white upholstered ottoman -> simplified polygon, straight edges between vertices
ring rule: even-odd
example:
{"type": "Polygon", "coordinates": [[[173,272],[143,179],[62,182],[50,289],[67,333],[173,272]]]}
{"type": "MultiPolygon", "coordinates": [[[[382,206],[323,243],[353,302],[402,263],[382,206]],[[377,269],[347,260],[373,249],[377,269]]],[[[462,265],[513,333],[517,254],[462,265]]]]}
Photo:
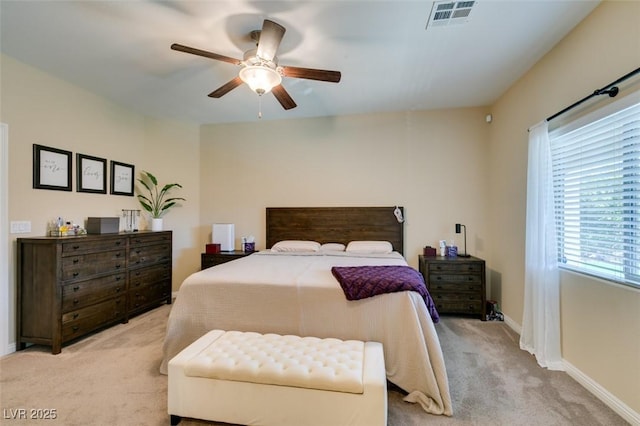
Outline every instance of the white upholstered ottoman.
{"type": "Polygon", "coordinates": [[[375,342],[350,341],[246,332],[212,330],[179,353],[168,363],[168,409],[172,424],[176,424],[184,417],[247,425],[294,425],[298,426],[357,425],[386,425],[387,415],[386,377],[382,344],[375,342]]]}

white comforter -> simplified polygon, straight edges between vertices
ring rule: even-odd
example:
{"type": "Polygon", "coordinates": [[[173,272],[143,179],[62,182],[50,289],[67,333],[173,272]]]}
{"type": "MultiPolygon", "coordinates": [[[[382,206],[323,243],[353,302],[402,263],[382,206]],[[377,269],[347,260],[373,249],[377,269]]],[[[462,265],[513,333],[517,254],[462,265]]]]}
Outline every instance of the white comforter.
{"type": "Polygon", "coordinates": [[[168,361],[184,348],[211,329],[232,330],[375,341],[383,343],[387,377],[390,381],[408,392],[405,401],[419,403],[428,413],[451,415],[452,409],[448,383],[441,347],[432,321],[420,294],[413,292],[392,293],[349,302],[330,270],[332,266],[406,265],[404,258],[397,253],[386,255],[358,255],[342,252],[309,254],[291,253],[287,254],[262,251],[252,255],[194,273],[183,282],[170,314],[164,345],[164,357],[160,371],[166,374],[168,361]]]}

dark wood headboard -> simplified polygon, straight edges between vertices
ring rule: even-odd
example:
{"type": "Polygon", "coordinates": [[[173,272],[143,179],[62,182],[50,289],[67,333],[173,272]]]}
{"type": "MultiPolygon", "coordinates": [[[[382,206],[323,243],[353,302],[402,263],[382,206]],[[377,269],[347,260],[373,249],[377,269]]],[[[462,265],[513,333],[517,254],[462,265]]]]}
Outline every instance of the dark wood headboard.
{"type": "MultiPolygon", "coordinates": [[[[266,208],[266,248],[271,248],[276,242],[284,240],[310,240],[325,243],[336,242],[346,244],[351,241],[364,240],[389,241],[393,246],[394,250],[402,254],[404,246],[403,231],[403,224],[398,221],[394,214],[395,207],[322,207],[288,208],[266,208]]],[[[403,207],[399,207],[400,210],[404,213],[403,207]]]]}

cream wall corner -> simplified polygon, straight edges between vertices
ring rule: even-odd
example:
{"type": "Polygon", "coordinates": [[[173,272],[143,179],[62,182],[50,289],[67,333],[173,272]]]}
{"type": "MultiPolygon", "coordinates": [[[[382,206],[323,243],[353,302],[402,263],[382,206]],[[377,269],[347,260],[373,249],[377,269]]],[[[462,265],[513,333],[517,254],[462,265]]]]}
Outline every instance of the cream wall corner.
{"type": "MultiPolygon", "coordinates": [[[[505,314],[517,322],[521,321],[523,310],[527,151],[529,127],[600,88],[637,68],[640,55],[640,2],[605,1],[501,97],[492,107],[494,121],[491,128],[489,158],[490,215],[489,224],[491,237],[490,262],[493,297],[500,301],[505,314]]],[[[563,274],[561,280],[562,353],[565,360],[587,375],[636,412],[640,412],[640,314],[640,291],[611,284],[579,275],[563,274]]]]}
{"type": "Polygon", "coordinates": [[[468,252],[481,257],[486,253],[487,151],[488,125],[485,120],[486,108],[461,109],[374,114],[268,122],[203,126],[201,150],[201,224],[200,243],[202,247],[211,240],[211,223],[235,223],[236,249],[241,236],[254,235],[257,239],[257,248],[265,248],[265,207],[380,206],[405,206],[405,258],[415,268],[424,245],[436,246],[439,240],[457,238],[457,244],[462,245],[461,235],[454,234],[454,223],[459,222],[467,225],[468,252]]]}
{"type": "Polygon", "coordinates": [[[31,234],[9,234],[10,253],[9,292],[10,307],[8,327],[11,341],[15,342],[15,258],[16,237],[45,236],[47,222],[59,216],[82,225],[88,216],[120,216],[122,209],[141,209],[135,197],[105,194],[76,193],[75,166],[73,167],[72,192],[32,189],[32,144],[38,144],[70,151],[74,154],[79,153],[135,165],[137,172],[142,169],[150,170],[163,182],[171,180],[182,184],[185,188],[179,193],[189,201],[167,214],[164,227],[174,231],[173,282],[176,288],[187,275],[198,268],[199,262],[194,243],[199,217],[199,125],[148,118],[116,105],[87,91],[6,56],[0,57],[2,69],[0,87],[2,98],[0,121],[7,124],[9,129],[9,204],[8,215],[10,221],[31,221],[31,234]]]}

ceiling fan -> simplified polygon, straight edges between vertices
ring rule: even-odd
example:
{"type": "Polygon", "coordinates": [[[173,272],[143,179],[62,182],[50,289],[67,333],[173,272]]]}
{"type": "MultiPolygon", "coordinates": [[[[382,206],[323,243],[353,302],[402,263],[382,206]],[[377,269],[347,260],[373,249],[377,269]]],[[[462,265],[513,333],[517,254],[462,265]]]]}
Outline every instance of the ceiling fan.
{"type": "Polygon", "coordinates": [[[265,19],[261,30],[251,31],[251,37],[257,44],[257,48],[246,51],[242,60],[190,47],[175,43],[171,45],[171,49],[241,66],[238,76],[231,80],[212,92],[208,96],[214,98],[219,98],[239,86],[244,82],[256,93],[260,96],[271,91],[285,110],[296,108],[296,104],[281,83],[283,77],[299,78],[337,83],[341,80],[341,72],[334,71],[278,65],[276,53],[286,29],[275,22],[265,19]]]}

